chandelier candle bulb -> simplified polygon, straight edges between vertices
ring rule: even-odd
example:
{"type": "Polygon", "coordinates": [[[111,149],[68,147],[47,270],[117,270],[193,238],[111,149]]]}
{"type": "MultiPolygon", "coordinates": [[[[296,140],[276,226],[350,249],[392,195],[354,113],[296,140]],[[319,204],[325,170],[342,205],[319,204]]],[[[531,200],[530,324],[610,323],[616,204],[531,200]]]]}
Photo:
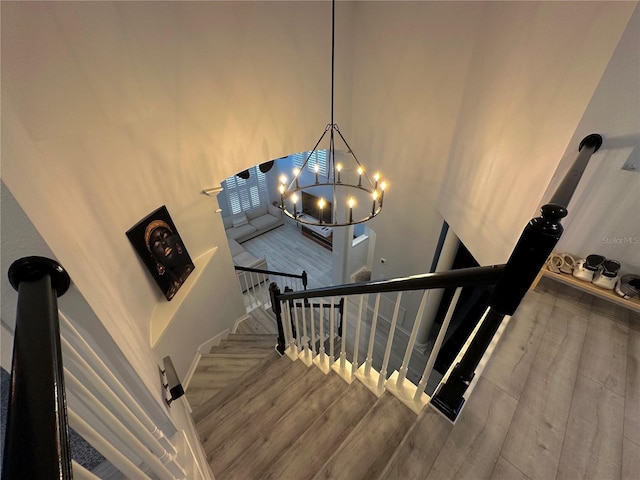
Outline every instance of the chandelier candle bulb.
{"type": "Polygon", "coordinates": [[[320,210],[319,215],[320,219],[320,223],[324,223],[324,217],[323,210],[325,205],[325,201],[324,198],[320,198],[318,201],[318,206],[320,210]]]}
{"type": "Polygon", "coordinates": [[[294,179],[295,177],[295,184],[297,190],[299,187],[299,179],[300,169],[296,167],[296,168],[293,169],[294,179]]]}
{"type": "Polygon", "coordinates": [[[327,124],[312,150],[294,154],[281,158],[292,162],[289,170],[282,170],[273,175],[280,178],[280,208],[286,216],[303,226],[320,227],[323,234],[331,235],[331,227],[344,227],[367,222],[381,213],[386,185],[381,174],[373,164],[364,167],[334,121],[335,61],[336,0],[331,1],[331,25],[331,68],[330,123],[327,124]],[[290,182],[282,175],[285,171],[289,174],[293,171],[293,177],[290,182]],[[336,150],[335,140],[340,140],[345,148],[336,150]],[[370,215],[367,207],[373,199],[373,203],[370,215]],[[359,208],[354,217],[353,210],[355,205],[359,208]],[[343,169],[346,175],[343,183],[342,178],[343,169]],[[296,204],[300,198],[300,205],[296,204]]]}
{"type": "Polygon", "coordinates": [[[355,203],[355,201],[353,197],[351,197],[348,202],[349,208],[349,224],[353,223],[353,207],[355,203]]]}

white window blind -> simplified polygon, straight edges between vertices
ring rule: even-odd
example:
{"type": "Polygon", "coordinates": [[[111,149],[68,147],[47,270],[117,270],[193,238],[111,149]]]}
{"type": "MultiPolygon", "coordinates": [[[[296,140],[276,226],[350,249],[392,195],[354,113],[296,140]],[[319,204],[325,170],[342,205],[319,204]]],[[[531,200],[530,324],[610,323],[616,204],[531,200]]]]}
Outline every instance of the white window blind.
{"type": "Polygon", "coordinates": [[[230,208],[232,214],[236,214],[246,210],[266,204],[268,197],[268,193],[265,175],[256,167],[249,168],[250,176],[247,180],[241,178],[235,175],[226,179],[223,183],[223,187],[226,192],[230,208]]]}
{"type": "MultiPolygon", "coordinates": [[[[327,176],[328,150],[323,149],[321,150],[317,150],[312,153],[307,164],[307,169],[313,172],[316,164],[319,166],[319,175],[323,176],[327,176]]],[[[300,168],[301,169],[310,152],[305,152],[294,154],[290,156],[292,158],[294,167],[300,168]]]]}

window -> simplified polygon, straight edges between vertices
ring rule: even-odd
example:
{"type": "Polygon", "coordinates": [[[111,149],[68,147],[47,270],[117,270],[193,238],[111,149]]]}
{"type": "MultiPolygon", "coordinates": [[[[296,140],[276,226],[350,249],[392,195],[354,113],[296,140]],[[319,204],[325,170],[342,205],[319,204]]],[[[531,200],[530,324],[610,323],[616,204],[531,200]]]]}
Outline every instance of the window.
{"type": "Polygon", "coordinates": [[[235,175],[226,179],[222,184],[226,193],[232,215],[247,210],[266,204],[268,200],[268,192],[265,175],[256,166],[249,169],[250,174],[249,178],[245,180],[235,175]]]}
{"type": "MultiPolygon", "coordinates": [[[[329,150],[324,149],[320,150],[317,150],[312,153],[307,164],[308,170],[313,171],[316,164],[319,166],[319,176],[327,175],[328,151],[329,150]]],[[[304,152],[290,155],[293,161],[293,166],[301,169],[310,152],[304,152]]]]}

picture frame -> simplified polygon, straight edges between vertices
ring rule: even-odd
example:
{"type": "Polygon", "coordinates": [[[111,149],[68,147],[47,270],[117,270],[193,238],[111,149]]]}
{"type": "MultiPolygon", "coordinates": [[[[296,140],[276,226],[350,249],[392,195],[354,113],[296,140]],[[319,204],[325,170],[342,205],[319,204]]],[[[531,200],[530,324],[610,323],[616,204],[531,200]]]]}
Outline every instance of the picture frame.
{"type": "Polygon", "coordinates": [[[192,260],[166,207],[163,205],[145,217],[128,230],[126,234],[134,248],[168,301],[172,299],[188,277],[195,268],[192,260]]]}

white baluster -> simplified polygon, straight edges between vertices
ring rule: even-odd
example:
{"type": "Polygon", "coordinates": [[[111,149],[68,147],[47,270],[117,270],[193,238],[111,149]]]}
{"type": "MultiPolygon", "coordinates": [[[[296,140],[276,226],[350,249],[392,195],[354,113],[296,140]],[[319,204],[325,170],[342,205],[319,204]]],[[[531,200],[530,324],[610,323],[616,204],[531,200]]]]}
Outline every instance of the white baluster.
{"type": "Polygon", "coordinates": [[[67,412],[70,426],[88,442],[127,478],[145,480],[151,478],[141,470],[123,454],[77,414],[72,408],[68,408],[67,412]]]}
{"type": "Polygon", "coordinates": [[[416,402],[423,398],[425,405],[428,400],[427,396],[424,393],[428,379],[430,375],[437,356],[439,352],[444,339],[462,290],[462,287],[458,287],[455,292],[452,300],[442,324],[430,355],[415,393],[414,400],[416,402]]]}
{"type": "Polygon", "coordinates": [[[421,301],[410,336],[401,367],[398,374],[398,378],[396,383],[399,388],[401,388],[406,377],[410,360],[416,340],[419,327],[422,321],[429,295],[432,290],[424,290],[421,301]]]}
{"type": "Polygon", "coordinates": [[[295,341],[296,349],[298,353],[301,351],[301,335],[298,316],[298,307],[296,303],[296,300],[293,300],[293,307],[295,327],[295,341]]]}
{"type": "Polygon", "coordinates": [[[348,311],[347,304],[346,300],[343,304],[343,311],[341,316],[342,328],[341,342],[340,363],[340,369],[343,370],[345,369],[346,355],[346,347],[347,341],[346,343],[347,331],[347,309],[348,311]]]}
{"type": "Polygon", "coordinates": [[[286,329],[287,334],[286,336],[288,340],[287,344],[287,348],[286,352],[288,357],[295,361],[298,359],[297,349],[295,345],[295,340],[293,336],[293,332],[291,312],[288,301],[281,302],[284,321],[284,325],[286,329]]]}
{"type": "MultiPolygon", "coordinates": [[[[68,387],[69,398],[70,402],[78,401],[82,403],[97,416],[102,419],[117,436],[138,456],[143,460],[160,479],[173,480],[176,478],[158,458],[113,415],[67,368],[64,368],[65,379],[65,383],[68,387]]],[[[185,478],[183,474],[180,478],[185,478]]]]}
{"type": "Polygon", "coordinates": [[[324,310],[323,299],[319,297],[319,341],[320,343],[318,356],[313,360],[316,365],[323,373],[328,374],[331,370],[331,364],[326,354],[325,347],[324,320],[324,310]]]}
{"type": "Polygon", "coordinates": [[[74,480],[100,480],[100,478],[84,467],[76,462],[75,460],[72,460],[72,471],[74,480]]]}
{"type": "Polygon", "coordinates": [[[101,359],[64,314],[60,311],[61,329],[63,335],[76,351],[80,352],[82,357],[91,365],[93,370],[106,382],[110,389],[116,393],[126,404],[129,409],[136,417],[142,421],[145,427],[162,445],[171,455],[175,455],[177,451],[175,447],[162,431],[157,428],[156,424],[148,415],[107,365],[101,359]]]}
{"type": "Polygon", "coordinates": [[[390,356],[391,350],[392,345],[396,327],[402,295],[402,291],[399,291],[397,294],[395,306],[389,333],[386,347],[382,366],[380,374],[378,379],[377,388],[382,392],[384,389],[384,383],[386,379],[388,364],[390,356]]]}
{"type": "Polygon", "coordinates": [[[155,455],[166,464],[173,474],[184,476],[184,470],[174,462],[175,456],[166,451],[160,442],[145,426],[140,419],[129,410],[121,398],[113,392],[106,383],[80,355],[64,337],[61,337],[61,343],[65,357],[65,362],[68,362],[68,368],[73,367],[84,376],[86,380],[105,401],[104,406],[119,417],[119,419],[126,423],[131,432],[155,455]]]}
{"type": "Polygon", "coordinates": [[[316,347],[315,324],[314,313],[314,309],[313,302],[314,301],[310,300],[310,313],[311,335],[311,348],[313,356],[317,355],[316,347]]]}
{"type": "Polygon", "coordinates": [[[334,342],[335,332],[334,334],[335,326],[335,306],[334,304],[335,298],[331,296],[330,309],[330,351],[329,355],[330,359],[329,361],[332,365],[335,359],[334,348],[334,342]]]}
{"type": "Polygon", "coordinates": [[[367,356],[365,361],[356,372],[356,375],[365,386],[375,395],[379,397],[385,389],[378,389],[378,380],[380,376],[372,367],[372,359],[375,340],[375,336],[381,293],[376,294],[376,295],[369,339],[369,343],[368,347],[367,356]]]}
{"type": "Polygon", "coordinates": [[[342,322],[341,349],[339,361],[335,362],[332,368],[345,381],[350,384],[354,379],[352,372],[352,364],[346,360],[347,332],[348,302],[343,299],[343,312],[341,320],[342,322]]]}
{"type": "Polygon", "coordinates": [[[313,357],[309,348],[309,338],[307,334],[309,332],[307,331],[306,314],[305,299],[302,299],[302,308],[301,306],[302,314],[303,336],[302,338],[303,344],[302,360],[308,367],[312,365],[313,357]]]}
{"type": "Polygon", "coordinates": [[[352,362],[352,376],[355,375],[359,365],[358,357],[359,353],[359,344],[361,324],[363,308],[364,301],[365,299],[365,295],[360,295],[360,298],[358,312],[358,316],[356,326],[355,339],[354,352],[352,362]]]}
{"type": "Polygon", "coordinates": [[[377,323],[377,319],[379,310],[379,306],[381,294],[378,293],[375,300],[374,309],[371,326],[368,348],[367,357],[365,363],[365,376],[369,377],[372,364],[372,358],[375,339],[375,334],[377,323]]]}

